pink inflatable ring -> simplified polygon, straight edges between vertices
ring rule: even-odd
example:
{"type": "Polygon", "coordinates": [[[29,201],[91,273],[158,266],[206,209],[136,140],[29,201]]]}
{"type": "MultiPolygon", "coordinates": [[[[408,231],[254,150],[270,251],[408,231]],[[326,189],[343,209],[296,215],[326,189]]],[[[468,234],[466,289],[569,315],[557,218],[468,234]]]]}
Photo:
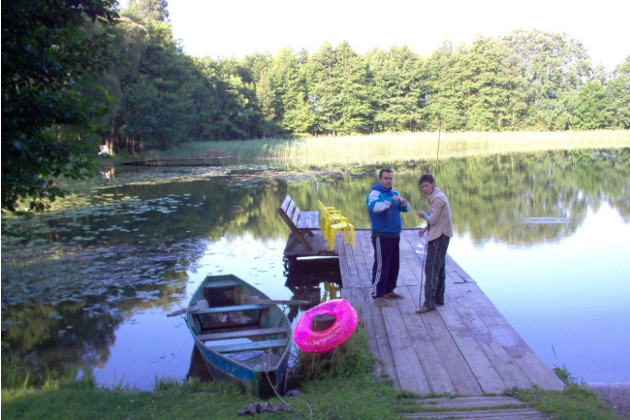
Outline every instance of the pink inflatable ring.
{"type": "Polygon", "coordinates": [[[306,311],[299,320],[294,330],[294,340],[298,347],[307,352],[316,353],[331,350],[344,342],[354,331],[358,323],[358,317],[356,311],[346,299],[335,299],[320,304],[306,311]],[[322,331],[316,331],[312,329],[312,317],[324,314],[334,315],[336,320],[329,328],[322,331]]]}

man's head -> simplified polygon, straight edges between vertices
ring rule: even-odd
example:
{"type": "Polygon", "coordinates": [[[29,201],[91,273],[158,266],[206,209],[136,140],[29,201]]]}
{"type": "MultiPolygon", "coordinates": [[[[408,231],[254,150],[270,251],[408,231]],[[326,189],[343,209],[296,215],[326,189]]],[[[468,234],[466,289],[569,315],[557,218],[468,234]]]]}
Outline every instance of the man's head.
{"type": "Polygon", "coordinates": [[[423,193],[427,194],[425,195],[430,195],[435,187],[435,180],[433,176],[429,174],[423,174],[420,178],[419,182],[418,184],[423,193]]]}
{"type": "Polygon", "coordinates": [[[387,189],[391,189],[393,185],[393,171],[390,169],[382,169],[379,173],[379,183],[383,188],[387,189]]]}

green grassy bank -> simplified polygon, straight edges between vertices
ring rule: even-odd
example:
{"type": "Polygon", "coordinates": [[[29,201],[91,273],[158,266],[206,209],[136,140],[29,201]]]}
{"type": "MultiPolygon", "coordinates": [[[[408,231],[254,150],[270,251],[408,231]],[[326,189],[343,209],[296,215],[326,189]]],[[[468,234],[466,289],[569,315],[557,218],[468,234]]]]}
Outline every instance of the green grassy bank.
{"type": "Polygon", "coordinates": [[[161,157],[180,158],[201,156],[206,148],[225,148],[228,155],[240,158],[265,158],[274,160],[282,167],[287,169],[310,168],[328,168],[341,166],[403,162],[417,160],[443,159],[459,157],[488,155],[501,153],[592,148],[611,148],[630,147],[630,131],[600,130],[602,131],[522,132],[405,133],[389,133],[364,136],[316,137],[293,139],[267,139],[261,140],[188,143],[179,148],[159,153],[152,153],[149,158],[161,157]]]}
{"type": "MultiPolygon", "coordinates": [[[[404,418],[406,413],[421,412],[417,401],[421,396],[393,389],[389,380],[376,378],[371,372],[374,363],[379,363],[369,354],[363,330],[360,326],[346,343],[333,351],[329,358],[323,360],[301,352],[291,389],[300,389],[300,394],[293,396],[276,397],[264,402],[250,394],[243,394],[234,386],[223,383],[203,384],[196,380],[182,382],[172,379],[156,380],[155,391],[147,392],[126,389],[119,385],[109,389],[98,387],[90,375],[75,381],[76,374],[69,374],[67,378],[49,378],[38,386],[31,385],[28,373],[16,374],[15,366],[8,366],[3,359],[2,380],[2,415],[4,419],[22,419],[26,420],[53,419],[177,419],[201,418],[232,419],[240,418],[238,410],[254,410],[257,402],[264,411],[269,403],[275,409],[282,407],[290,411],[267,412],[258,413],[257,418],[292,419],[391,419],[404,418]]],[[[558,374],[568,382],[564,392],[552,391],[511,389],[506,394],[520,399],[557,419],[621,419],[592,392],[568,380],[569,376],[561,369],[558,374]]],[[[424,397],[440,397],[432,394],[424,397]]]]}

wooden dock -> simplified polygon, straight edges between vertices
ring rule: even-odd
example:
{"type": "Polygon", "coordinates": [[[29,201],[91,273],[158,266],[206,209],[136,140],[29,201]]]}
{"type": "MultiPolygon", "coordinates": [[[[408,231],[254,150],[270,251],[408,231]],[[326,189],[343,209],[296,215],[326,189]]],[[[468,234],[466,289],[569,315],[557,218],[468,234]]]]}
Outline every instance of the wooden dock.
{"type": "Polygon", "coordinates": [[[403,231],[400,244],[400,272],[396,291],[406,298],[398,300],[389,300],[390,306],[378,307],[372,304],[371,291],[371,272],[373,253],[369,230],[356,230],[356,249],[351,249],[338,235],[334,251],[338,252],[342,281],[341,296],[351,302],[358,312],[366,333],[369,349],[380,361],[377,374],[387,374],[398,388],[421,394],[444,393],[471,396],[498,394],[513,387],[526,388],[538,387],[551,390],[563,390],[563,383],[520,337],[476,284],[451,258],[447,255],[446,304],[424,315],[414,314],[418,308],[424,249],[415,229],[403,231]]]}
{"type": "Polygon", "coordinates": [[[132,166],[157,167],[155,166],[164,167],[173,167],[196,166],[221,166],[224,159],[230,159],[232,156],[223,156],[225,157],[203,158],[182,158],[160,159],[153,159],[134,161],[128,161],[122,162],[122,165],[127,166],[132,166]]]}

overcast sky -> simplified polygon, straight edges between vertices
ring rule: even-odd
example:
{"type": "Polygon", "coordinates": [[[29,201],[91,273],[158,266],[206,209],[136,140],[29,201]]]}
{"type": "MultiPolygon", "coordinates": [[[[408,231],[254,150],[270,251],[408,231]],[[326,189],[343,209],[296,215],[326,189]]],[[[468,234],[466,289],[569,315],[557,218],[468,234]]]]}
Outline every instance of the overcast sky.
{"type": "Polygon", "coordinates": [[[477,36],[496,37],[505,35],[517,29],[537,29],[552,32],[565,33],[583,43],[595,64],[603,64],[609,72],[623,62],[630,52],[630,0],[602,0],[586,2],[561,0],[437,0],[433,1],[417,0],[318,0],[314,1],[298,0],[169,0],[170,18],[175,38],[180,40],[185,52],[189,55],[214,58],[241,57],[256,52],[274,53],[285,46],[297,51],[303,48],[313,53],[327,40],[334,48],[345,39],[358,54],[364,54],[372,48],[378,47],[386,50],[393,46],[406,45],[423,57],[430,55],[448,39],[456,46],[463,42],[470,46],[477,36]]]}

